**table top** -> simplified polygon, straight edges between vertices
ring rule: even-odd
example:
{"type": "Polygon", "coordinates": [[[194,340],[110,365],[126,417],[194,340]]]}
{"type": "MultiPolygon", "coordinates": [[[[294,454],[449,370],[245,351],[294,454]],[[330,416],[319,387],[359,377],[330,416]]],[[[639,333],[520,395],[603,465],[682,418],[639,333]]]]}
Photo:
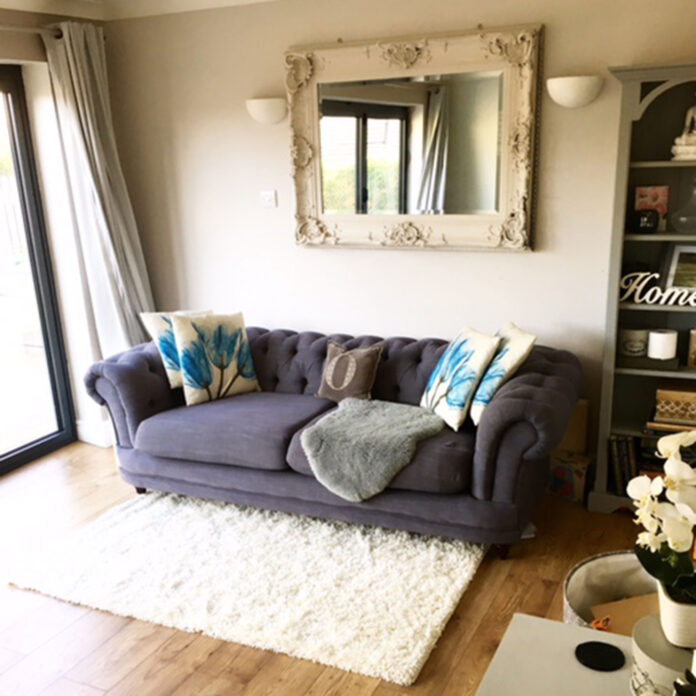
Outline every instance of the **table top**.
{"type": "Polygon", "coordinates": [[[628,696],[630,692],[631,664],[631,638],[522,614],[515,614],[512,619],[492,661],[477,692],[477,696],[584,696],[590,694],[601,694],[605,696],[628,696]],[[575,657],[575,647],[585,641],[603,641],[616,646],[624,652],[626,663],[622,669],[615,672],[605,673],[592,670],[580,664],[575,657]]]}

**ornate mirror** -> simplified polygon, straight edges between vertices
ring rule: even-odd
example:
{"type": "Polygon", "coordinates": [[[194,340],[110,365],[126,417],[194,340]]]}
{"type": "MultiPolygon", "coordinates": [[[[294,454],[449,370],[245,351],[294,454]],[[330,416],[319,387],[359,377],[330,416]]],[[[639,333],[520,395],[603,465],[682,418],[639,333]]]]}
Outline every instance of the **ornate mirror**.
{"type": "Polygon", "coordinates": [[[531,238],[535,119],[541,26],[524,27],[409,40],[387,40],[293,49],[286,54],[286,82],[291,114],[293,172],[296,195],[296,242],[307,246],[464,249],[531,249],[531,238]]]}

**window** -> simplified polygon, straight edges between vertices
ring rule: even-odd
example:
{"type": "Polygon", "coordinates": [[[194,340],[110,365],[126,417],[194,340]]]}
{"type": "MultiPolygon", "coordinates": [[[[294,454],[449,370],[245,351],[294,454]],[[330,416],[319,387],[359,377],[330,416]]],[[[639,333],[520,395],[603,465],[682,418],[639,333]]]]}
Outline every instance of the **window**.
{"type": "Polygon", "coordinates": [[[323,100],[321,121],[322,169],[325,214],[398,214],[406,212],[407,168],[407,142],[409,109],[405,107],[323,100]]]}
{"type": "Polygon", "coordinates": [[[0,324],[3,328],[0,343],[0,382],[2,389],[0,400],[0,474],[59,447],[75,439],[74,419],[51,266],[32,152],[21,70],[19,66],[0,66],[0,324]]]}

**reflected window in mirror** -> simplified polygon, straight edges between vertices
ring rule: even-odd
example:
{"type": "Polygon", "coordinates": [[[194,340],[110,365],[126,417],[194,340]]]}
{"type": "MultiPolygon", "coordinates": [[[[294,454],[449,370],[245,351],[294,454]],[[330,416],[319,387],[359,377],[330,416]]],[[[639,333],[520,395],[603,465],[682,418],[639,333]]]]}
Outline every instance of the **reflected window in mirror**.
{"type": "Polygon", "coordinates": [[[323,206],[325,214],[398,214],[406,212],[407,152],[407,138],[409,111],[407,107],[324,99],[321,105],[321,121],[323,206]]]}
{"type": "Polygon", "coordinates": [[[319,97],[323,211],[325,215],[366,214],[477,214],[496,213],[499,209],[501,107],[503,78],[501,72],[490,72],[432,75],[420,77],[319,84],[319,97]]]}

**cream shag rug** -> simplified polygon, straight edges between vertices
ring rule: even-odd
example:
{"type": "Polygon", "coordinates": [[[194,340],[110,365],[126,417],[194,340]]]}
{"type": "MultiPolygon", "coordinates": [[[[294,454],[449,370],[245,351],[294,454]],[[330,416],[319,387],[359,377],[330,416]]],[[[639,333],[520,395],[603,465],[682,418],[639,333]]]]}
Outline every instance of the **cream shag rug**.
{"type": "Polygon", "coordinates": [[[371,527],[352,525],[172,495],[148,494],[114,508],[50,552],[11,573],[12,584],[85,606],[301,658],[406,685],[414,682],[482,559],[484,546],[371,527]]]}

